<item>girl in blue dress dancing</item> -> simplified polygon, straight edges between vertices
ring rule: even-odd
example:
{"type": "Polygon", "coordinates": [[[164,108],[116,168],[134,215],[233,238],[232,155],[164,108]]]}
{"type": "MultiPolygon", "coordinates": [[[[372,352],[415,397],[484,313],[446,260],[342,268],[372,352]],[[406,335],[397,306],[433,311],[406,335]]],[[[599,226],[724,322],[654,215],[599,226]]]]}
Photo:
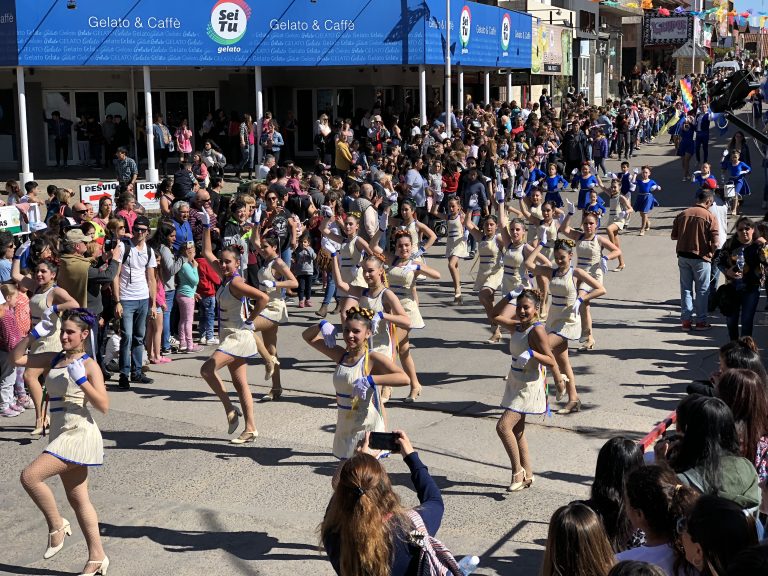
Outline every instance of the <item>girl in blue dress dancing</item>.
{"type": "Polygon", "coordinates": [[[546,192],[544,202],[552,202],[556,208],[562,208],[564,204],[560,192],[562,189],[568,185],[568,181],[561,175],[557,171],[557,164],[551,163],[548,167],[548,174],[541,186],[546,192]]]}
{"type": "Polygon", "coordinates": [[[738,214],[738,208],[740,197],[751,195],[751,191],[746,177],[752,170],[749,165],[741,161],[741,154],[738,150],[734,150],[729,153],[727,149],[723,153],[723,161],[721,165],[725,175],[728,179],[728,182],[734,185],[735,196],[733,202],[733,215],[738,214]],[[730,163],[727,159],[730,158],[730,163]]]}
{"type": "Polygon", "coordinates": [[[640,236],[644,235],[646,230],[650,230],[650,223],[649,214],[654,207],[659,205],[653,193],[662,189],[655,181],[650,178],[651,174],[651,168],[647,165],[642,168],[640,176],[636,181],[636,197],[632,208],[641,215],[641,225],[640,236]]]}

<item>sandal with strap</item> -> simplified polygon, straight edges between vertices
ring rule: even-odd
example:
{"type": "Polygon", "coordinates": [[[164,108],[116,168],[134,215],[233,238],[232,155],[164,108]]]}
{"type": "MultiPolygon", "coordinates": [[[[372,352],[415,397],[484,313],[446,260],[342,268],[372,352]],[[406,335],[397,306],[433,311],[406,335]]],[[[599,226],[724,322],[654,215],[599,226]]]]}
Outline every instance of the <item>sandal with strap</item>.
{"type": "Polygon", "coordinates": [[[44,554],[44,559],[49,559],[58,553],[63,548],[66,536],[71,536],[72,534],[70,522],[63,518],[62,519],[62,526],[58,529],[48,533],[48,547],[44,554]],[[62,531],[64,532],[64,536],[59,544],[55,546],[52,545],[52,537],[62,531]]]}
{"type": "Polygon", "coordinates": [[[240,409],[235,406],[231,411],[227,412],[228,428],[228,434],[232,434],[236,431],[239,426],[239,417],[243,415],[240,409]]]}
{"type": "Polygon", "coordinates": [[[86,566],[93,564],[98,564],[99,566],[96,571],[92,572],[83,572],[78,576],[92,576],[101,575],[106,576],[109,565],[110,565],[109,558],[105,556],[104,560],[89,560],[86,564],[86,566]]]}

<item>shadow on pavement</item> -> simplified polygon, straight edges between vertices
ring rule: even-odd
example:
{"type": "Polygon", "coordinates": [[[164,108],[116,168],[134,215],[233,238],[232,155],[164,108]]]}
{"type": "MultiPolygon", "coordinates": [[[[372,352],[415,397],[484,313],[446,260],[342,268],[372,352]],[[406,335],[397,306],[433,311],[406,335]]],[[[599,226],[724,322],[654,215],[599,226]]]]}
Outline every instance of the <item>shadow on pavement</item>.
{"type": "Polygon", "coordinates": [[[0,574],[4,574],[6,573],[15,576],[70,576],[73,572],[65,572],[56,570],[52,570],[49,568],[39,568],[18,566],[0,563],[0,574]]]}

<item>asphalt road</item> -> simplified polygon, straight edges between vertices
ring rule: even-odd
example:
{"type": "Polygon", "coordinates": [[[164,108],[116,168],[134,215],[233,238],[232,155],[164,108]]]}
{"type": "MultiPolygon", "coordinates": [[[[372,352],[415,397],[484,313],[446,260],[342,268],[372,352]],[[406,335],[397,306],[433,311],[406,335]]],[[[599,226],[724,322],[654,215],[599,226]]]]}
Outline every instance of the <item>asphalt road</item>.
{"type": "MultiPolygon", "coordinates": [[[[628,268],[607,275],[608,294],[593,306],[596,348],[589,352],[573,351],[572,360],[584,408],[580,414],[529,418],[527,432],[537,480],[531,489],[507,495],[511,467],[495,430],[509,359],[505,345],[490,345],[478,302],[472,300],[459,308],[450,306],[452,291],[440,247],[434,250],[429,262],[443,272],[443,281],[420,284],[426,328],[414,336],[414,355],[424,390],[417,404],[406,405],[395,399],[388,405],[391,427],[406,429],[444,494],[446,511],[439,537],[460,557],[470,553],[482,557],[478,574],[537,575],[545,546],[549,517],[559,505],[587,496],[598,449],[608,438],[621,434],[637,439],[674,408],[689,381],[706,377],[716,363],[716,348],[728,338],[721,318],[715,317],[712,331],[688,334],[680,331],[678,278],[673,242],[669,239],[672,217],[692,200],[695,187],[681,181],[680,163],[662,137],[663,144],[645,145],[632,165],[650,164],[663,190],[658,196],[662,207],[653,211],[653,230],[638,238],[638,217],[622,239],[628,268]]],[[[256,405],[258,442],[240,447],[228,444],[223,408],[197,374],[205,354],[183,356],[153,372],[155,384],[135,386],[129,393],[111,387],[111,411],[97,417],[106,445],[106,465],[90,472],[91,497],[99,514],[105,548],[111,560],[110,575],[171,574],[183,575],[258,574],[269,576],[334,573],[318,547],[317,529],[331,492],[330,482],[336,463],[330,452],[336,415],[330,363],[304,345],[299,332],[316,320],[311,311],[290,307],[290,322],[280,329],[279,346],[285,395],[282,401],[256,405]]],[[[73,521],[74,535],[54,559],[43,561],[47,530],[43,518],[17,481],[21,469],[45,448],[45,440],[31,438],[32,412],[0,421],[4,465],[0,469],[0,515],[5,551],[0,560],[0,574],[44,575],[77,573],[86,559],[86,545],[58,480],[51,481],[64,515],[73,521]]],[[[405,465],[395,456],[385,463],[405,503],[416,504],[405,465]]],[[[750,179],[756,194],[746,201],[746,212],[759,217],[763,182],[757,151],[752,150],[758,168],[750,179]]],[[[264,394],[263,367],[256,362],[248,371],[255,397],[264,394]]],[[[756,339],[764,341],[766,316],[761,303],[757,318],[756,339]]],[[[466,295],[470,291],[470,262],[462,264],[466,295]]],[[[711,146],[711,159],[719,159],[724,137],[711,146]]]]}

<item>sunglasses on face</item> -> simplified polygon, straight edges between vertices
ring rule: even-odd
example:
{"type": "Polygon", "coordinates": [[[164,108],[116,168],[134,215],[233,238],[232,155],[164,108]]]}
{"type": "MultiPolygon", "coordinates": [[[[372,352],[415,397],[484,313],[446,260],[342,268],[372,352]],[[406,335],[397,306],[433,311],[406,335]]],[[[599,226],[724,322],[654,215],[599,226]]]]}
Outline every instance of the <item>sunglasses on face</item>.
{"type": "Polygon", "coordinates": [[[75,210],[74,212],[78,214],[84,214],[88,213],[89,210],[87,209],[83,209],[85,210],[75,210]]]}
{"type": "Polygon", "coordinates": [[[136,228],[135,231],[140,234],[142,234],[148,232],[148,229],[146,228],[136,228]]]}

